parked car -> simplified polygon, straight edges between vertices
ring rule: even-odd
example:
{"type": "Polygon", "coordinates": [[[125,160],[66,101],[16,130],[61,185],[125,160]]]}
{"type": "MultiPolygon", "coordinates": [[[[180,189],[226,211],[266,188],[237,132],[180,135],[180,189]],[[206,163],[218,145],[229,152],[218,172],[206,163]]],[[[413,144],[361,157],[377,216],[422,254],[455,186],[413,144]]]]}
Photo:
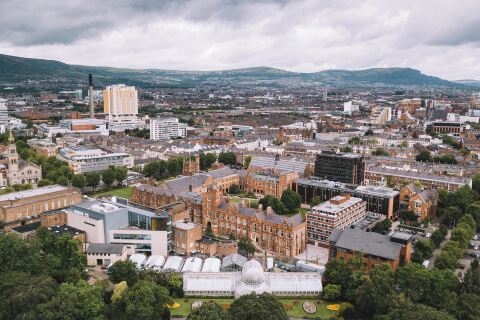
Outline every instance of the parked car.
{"type": "Polygon", "coordinates": [[[424,260],[422,264],[424,266],[422,267],[428,268],[430,264],[430,261],[428,260],[424,260]]]}
{"type": "Polygon", "coordinates": [[[475,258],[477,259],[480,259],[480,252],[472,252],[471,251],[470,256],[475,258]]]}
{"type": "Polygon", "coordinates": [[[473,237],[473,240],[478,240],[478,236],[476,233],[473,237]]]}
{"type": "Polygon", "coordinates": [[[427,232],[425,235],[426,238],[429,238],[433,235],[431,233],[427,232]]]}

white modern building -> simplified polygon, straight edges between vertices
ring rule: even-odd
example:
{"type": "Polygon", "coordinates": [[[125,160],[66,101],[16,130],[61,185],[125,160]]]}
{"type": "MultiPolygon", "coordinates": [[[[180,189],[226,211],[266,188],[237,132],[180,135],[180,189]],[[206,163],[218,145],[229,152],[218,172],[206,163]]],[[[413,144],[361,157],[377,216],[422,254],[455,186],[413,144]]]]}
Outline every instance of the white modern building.
{"type": "MultiPolygon", "coordinates": [[[[108,136],[109,132],[107,127],[107,123],[105,120],[97,119],[85,118],[87,119],[65,119],[60,121],[59,127],[65,130],[64,133],[74,133],[94,135],[103,135],[108,136]]],[[[56,131],[61,133],[63,131],[56,131]]],[[[46,125],[45,128],[49,128],[46,125]]],[[[58,130],[57,128],[52,130],[58,130]]]]}
{"type": "Polygon", "coordinates": [[[174,138],[187,138],[187,124],[183,123],[180,123],[178,118],[155,118],[150,120],[150,140],[166,140],[174,138]]]}
{"type": "Polygon", "coordinates": [[[0,98],[0,133],[5,133],[6,131],[6,129],[9,123],[8,109],[6,105],[6,100],[0,98]]]}
{"type": "Polygon", "coordinates": [[[130,169],[134,164],[134,159],[129,153],[110,153],[101,149],[85,146],[73,146],[60,149],[58,157],[61,159],[68,162],[70,167],[74,172],[74,174],[92,172],[99,172],[107,170],[111,166],[125,166],[130,169]]]}
{"type": "MultiPolygon", "coordinates": [[[[102,200],[94,200],[86,201],[72,206],[66,210],[68,225],[85,232],[87,243],[116,243],[126,245],[129,254],[141,253],[149,255],[167,256],[172,247],[172,225],[171,218],[167,212],[157,212],[144,209],[130,204],[126,200],[116,199],[114,203],[112,197],[112,201],[102,200]]],[[[160,261],[152,261],[156,267],[160,261]]]]}
{"type": "Polygon", "coordinates": [[[123,84],[119,84],[117,85],[107,86],[103,92],[104,112],[107,116],[109,130],[116,131],[123,131],[127,129],[133,129],[145,126],[145,121],[137,117],[138,113],[138,91],[132,86],[127,86],[123,84]]]}
{"type": "Polygon", "coordinates": [[[259,262],[255,260],[250,260],[244,264],[241,272],[187,272],[183,274],[183,288],[186,296],[233,296],[237,298],[246,294],[255,293],[259,294],[264,293],[270,293],[277,296],[317,296],[323,291],[322,282],[322,273],[316,272],[264,272],[263,268],[259,262]]]}
{"type": "Polygon", "coordinates": [[[334,229],[344,229],[364,218],[366,214],[366,202],[360,198],[352,197],[348,194],[344,194],[335,197],[327,201],[313,207],[307,214],[307,241],[317,244],[319,242],[327,243],[328,238],[334,229]]]}
{"type": "Polygon", "coordinates": [[[391,107],[382,107],[376,106],[371,109],[370,118],[370,123],[372,124],[381,125],[385,125],[387,121],[391,121],[392,117],[392,111],[391,107]]]}

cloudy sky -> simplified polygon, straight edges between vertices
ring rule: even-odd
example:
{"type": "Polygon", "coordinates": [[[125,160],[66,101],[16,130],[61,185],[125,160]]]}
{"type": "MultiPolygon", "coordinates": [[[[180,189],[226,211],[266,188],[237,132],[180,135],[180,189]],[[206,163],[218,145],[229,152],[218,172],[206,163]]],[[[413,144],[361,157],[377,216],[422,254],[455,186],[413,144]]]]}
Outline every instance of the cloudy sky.
{"type": "Polygon", "coordinates": [[[478,0],[280,0],[173,0],[0,0],[0,53],[29,57],[52,59],[74,64],[97,65],[136,68],[155,68],[185,70],[216,70],[258,66],[270,66],[293,71],[312,72],[327,69],[361,69],[373,67],[414,67],[425,73],[449,79],[480,79],[480,5],[478,0]]]}

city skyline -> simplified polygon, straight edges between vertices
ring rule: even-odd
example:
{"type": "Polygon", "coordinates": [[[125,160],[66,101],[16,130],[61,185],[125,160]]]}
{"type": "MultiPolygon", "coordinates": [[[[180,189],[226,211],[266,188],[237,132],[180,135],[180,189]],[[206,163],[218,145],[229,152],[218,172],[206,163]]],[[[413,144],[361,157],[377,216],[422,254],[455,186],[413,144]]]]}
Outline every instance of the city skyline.
{"type": "Polygon", "coordinates": [[[480,55],[480,37],[477,31],[480,26],[480,19],[475,15],[476,1],[462,1],[461,6],[451,1],[440,3],[434,1],[385,3],[380,1],[365,1],[360,4],[353,1],[328,2],[324,1],[179,1],[123,1],[119,3],[107,1],[90,6],[81,1],[72,1],[59,5],[58,1],[24,2],[10,0],[0,4],[0,53],[27,57],[57,60],[72,64],[96,65],[131,68],[150,68],[176,70],[221,70],[265,66],[300,72],[314,72],[329,69],[343,69],[354,70],[378,67],[412,67],[428,74],[451,80],[480,78],[480,66],[475,65],[476,57],[480,55]]]}

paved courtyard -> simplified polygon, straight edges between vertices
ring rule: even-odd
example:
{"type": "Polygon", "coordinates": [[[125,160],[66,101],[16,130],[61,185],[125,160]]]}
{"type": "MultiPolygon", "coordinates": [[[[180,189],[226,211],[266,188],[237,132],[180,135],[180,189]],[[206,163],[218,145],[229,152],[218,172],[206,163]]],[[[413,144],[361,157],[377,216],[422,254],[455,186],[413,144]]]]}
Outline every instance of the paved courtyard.
{"type": "Polygon", "coordinates": [[[295,257],[296,259],[303,260],[307,260],[310,262],[315,263],[321,265],[325,265],[328,261],[328,248],[321,247],[310,244],[307,244],[307,249],[303,252],[295,257]]]}

